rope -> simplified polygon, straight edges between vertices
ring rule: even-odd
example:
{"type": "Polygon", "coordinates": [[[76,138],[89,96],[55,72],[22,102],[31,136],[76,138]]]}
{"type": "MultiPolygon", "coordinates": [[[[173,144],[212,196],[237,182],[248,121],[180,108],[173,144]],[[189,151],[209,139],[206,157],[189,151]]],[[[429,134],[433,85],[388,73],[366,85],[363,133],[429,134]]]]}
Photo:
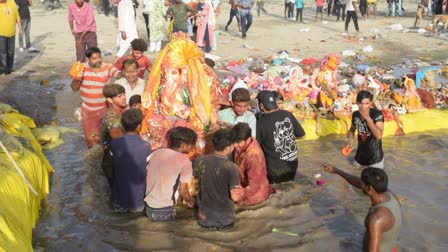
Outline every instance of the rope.
{"type": "Polygon", "coordinates": [[[8,150],[6,148],[0,140],[0,146],[6,154],[11,162],[12,162],[14,167],[22,178],[32,192],[35,196],[38,196],[38,194],[27,179],[20,168],[19,167],[15,161],[12,157],[8,150]]]}

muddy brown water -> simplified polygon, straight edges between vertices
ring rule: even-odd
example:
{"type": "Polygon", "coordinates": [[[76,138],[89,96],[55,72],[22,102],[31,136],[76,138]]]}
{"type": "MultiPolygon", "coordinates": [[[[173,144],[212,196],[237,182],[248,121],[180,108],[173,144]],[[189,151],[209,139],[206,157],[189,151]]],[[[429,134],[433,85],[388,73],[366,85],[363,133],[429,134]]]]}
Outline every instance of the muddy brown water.
{"type": "MultiPolygon", "coordinates": [[[[109,204],[110,191],[100,169],[100,161],[85,157],[86,150],[79,123],[73,119],[73,112],[79,105],[79,95],[71,93],[68,80],[50,76],[48,86],[42,86],[31,78],[19,78],[0,87],[0,101],[12,104],[41,124],[49,122],[78,129],[80,133],[63,135],[65,144],[45,153],[56,171],[51,178],[51,192],[41,212],[41,216],[33,233],[33,246],[48,251],[360,251],[364,229],[363,222],[370,201],[360,192],[355,190],[339,177],[326,174],[320,168],[321,162],[327,161],[356,174],[360,173],[359,169],[350,165],[349,160],[339,153],[344,136],[327,137],[314,141],[299,141],[300,164],[295,182],[276,185],[280,192],[271,196],[266,202],[258,206],[236,210],[237,222],[235,227],[226,231],[209,231],[198,226],[192,210],[179,206],[176,223],[154,223],[142,215],[119,215],[112,213],[109,204]],[[314,173],[322,173],[325,183],[322,187],[315,185],[314,173]],[[274,227],[281,231],[298,234],[272,233],[274,227]]],[[[401,251],[448,251],[448,240],[446,234],[448,227],[448,199],[446,201],[448,176],[448,137],[445,130],[395,137],[387,137],[383,140],[386,170],[390,178],[390,189],[402,197],[403,222],[399,244],[401,251]]]]}

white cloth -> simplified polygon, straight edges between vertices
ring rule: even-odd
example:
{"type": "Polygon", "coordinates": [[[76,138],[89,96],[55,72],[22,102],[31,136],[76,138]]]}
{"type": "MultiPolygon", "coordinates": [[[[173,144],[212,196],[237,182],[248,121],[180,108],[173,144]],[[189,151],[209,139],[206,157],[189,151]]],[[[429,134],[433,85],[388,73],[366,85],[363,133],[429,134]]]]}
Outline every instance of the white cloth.
{"type": "Polygon", "coordinates": [[[232,95],[233,91],[239,88],[243,88],[248,89],[248,87],[246,83],[242,80],[241,79],[237,81],[232,88],[228,94],[228,100],[231,101],[232,101],[232,95]]]}
{"type": "Polygon", "coordinates": [[[118,27],[119,33],[117,34],[119,43],[118,42],[119,49],[115,56],[123,57],[128,49],[130,48],[130,44],[134,39],[138,38],[138,34],[137,29],[135,17],[135,11],[131,0],[121,0],[118,5],[118,27]],[[121,32],[125,32],[127,37],[125,41],[121,37],[121,32]]]}
{"type": "Polygon", "coordinates": [[[130,105],[129,104],[129,99],[134,95],[142,95],[145,89],[145,86],[146,84],[144,80],[140,78],[138,78],[136,86],[132,89],[129,83],[126,79],[127,78],[122,78],[120,79],[115,81],[115,84],[118,84],[124,87],[125,89],[126,100],[126,104],[130,105]]]}
{"type": "Polygon", "coordinates": [[[353,3],[353,2],[357,3],[357,2],[356,0],[352,1],[354,0],[347,0],[346,6],[346,10],[347,12],[350,11],[354,11],[355,9],[353,3]]]}

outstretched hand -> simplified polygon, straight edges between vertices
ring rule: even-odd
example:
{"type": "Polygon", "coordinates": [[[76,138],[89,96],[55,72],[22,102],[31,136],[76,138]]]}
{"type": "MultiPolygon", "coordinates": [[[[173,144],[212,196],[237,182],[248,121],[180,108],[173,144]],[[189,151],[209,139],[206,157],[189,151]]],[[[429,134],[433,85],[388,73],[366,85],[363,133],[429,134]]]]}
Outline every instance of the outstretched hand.
{"type": "Polygon", "coordinates": [[[323,163],[325,164],[322,164],[322,168],[325,169],[323,170],[329,173],[334,173],[336,168],[335,166],[327,163],[323,163]]]}

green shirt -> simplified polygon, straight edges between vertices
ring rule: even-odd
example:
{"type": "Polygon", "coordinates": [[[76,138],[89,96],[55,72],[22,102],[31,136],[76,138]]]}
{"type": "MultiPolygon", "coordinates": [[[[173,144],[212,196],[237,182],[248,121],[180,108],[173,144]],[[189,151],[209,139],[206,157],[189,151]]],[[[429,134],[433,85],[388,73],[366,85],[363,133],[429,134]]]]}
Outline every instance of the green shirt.
{"type": "Polygon", "coordinates": [[[182,4],[175,4],[169,7],[167,11],[167,15],[172,15],[174,18],[174,28],[176,28],[182,30],[187,30],[187,13],[194,10],[188,5],[184,3],[180,3],[182,4]]]}
{"type": "Polygon", "coordinates": [[[119,128],[123,130],[121,122],[121,116],[114,110],[112,106],[107,110],[104,118],[100,128],[100,132],[101,140],[104,145],[106,145],[110,144],[111,140],[112,140],[109,131],[113,128],[119,128]]]}

